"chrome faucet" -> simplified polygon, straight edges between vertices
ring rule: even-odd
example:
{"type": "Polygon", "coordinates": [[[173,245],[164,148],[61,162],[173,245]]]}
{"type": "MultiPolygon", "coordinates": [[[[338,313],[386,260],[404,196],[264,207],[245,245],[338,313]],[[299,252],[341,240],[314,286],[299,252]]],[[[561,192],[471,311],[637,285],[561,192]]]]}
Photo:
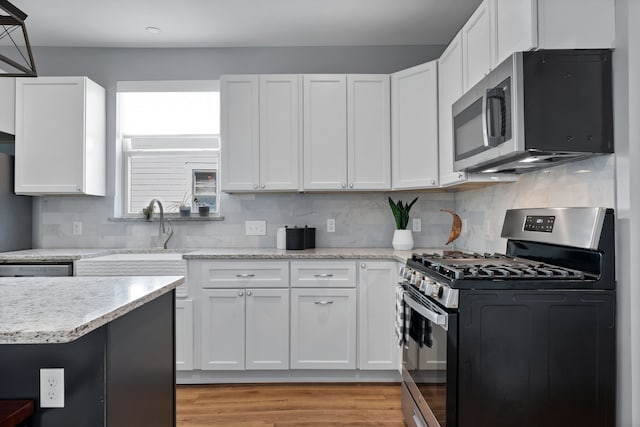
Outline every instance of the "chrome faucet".
{"type": "Polygon", "coordinates": [[[154,203],[158,204],[160,214],[159,223],[159,236],[161,239],[164,235],[166,238],[164,241],[163,248],[167,250],[167,244],[173,234],[172,226],[168,220],[165,222],[163,209],[163,205],[159,200],[154,198],[151,201],[147,209],[148,215],[147,220],[151,221],[153,217],[154,207],[154,203]]]}

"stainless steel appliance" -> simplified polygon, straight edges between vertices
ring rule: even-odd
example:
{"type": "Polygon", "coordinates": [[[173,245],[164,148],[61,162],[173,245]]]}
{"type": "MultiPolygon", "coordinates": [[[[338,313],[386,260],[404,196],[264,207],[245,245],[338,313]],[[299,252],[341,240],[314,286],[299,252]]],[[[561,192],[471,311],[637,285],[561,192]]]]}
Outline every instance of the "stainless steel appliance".
{"type": "Polygon", "coordinates": [[[438,253],[412,255],[401,273],[401,282],[404,289],[405,319],[402,378],[403,410],[405,422],[410,426],[432,427],[581,425],[604,427],[615,426],[615,285],[614,218],[612,210],[601,208],[550,208],[507,210],[501,237],[508,238],[506,254],[438,253]]]}
{"type": "Polygon", "coordinates": [[[0,252],[27,249],[32,248],[32,198],[27,196],[17,196],[14,192],[14,159],[11,155],[0,153],[0,252]]]}
{"type": "Polygon", "coordinates": [[[613,152],[613,120],[611,52],[607,50],[542,50],[515,53],[497,67],[453,104],[454,169],[485,173],[518,173],[580,159],[597,154],[613,152]]]}

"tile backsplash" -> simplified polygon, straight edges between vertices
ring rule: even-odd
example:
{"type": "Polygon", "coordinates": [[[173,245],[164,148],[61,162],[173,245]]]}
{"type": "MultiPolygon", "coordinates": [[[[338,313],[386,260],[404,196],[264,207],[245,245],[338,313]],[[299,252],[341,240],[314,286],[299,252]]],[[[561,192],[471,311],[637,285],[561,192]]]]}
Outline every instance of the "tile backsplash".
{"type": "MultiPolygon", "coordinates": [[[[439,209],[454,209],[454,193],[365,193],[239,194],[222,194],[221,205],[224,221],[213,221],[171,222],[175,233],[169,242],[169,248],[252,247],[276,247],[276,229],[285,225],[317,227],[316,247],[390,247],[395,224],[386,196],[409,201],[419,195],[419,199],[412,209],[412,218],[422,218],[422,231],[414,234],[415,247],[428,247],[441,246],[447,239],[452,217],[439,209]],[[267,220],[267,236],[245,236],[245,220],[267,220]],[[336,233],[326,233],[326,220],[333,217],[336,222],[336,233]]],[[[41,198],[39,208],[42,220],[39,247],[49,248],[60,247],[141,248],[161,246],[158,240],[158,223],[124,222],[111,222],[106,214],[109,210],[108,198],[90,198],[47,197],[41,198]],[[83,221],[83,235],[77,236],[72,234],[73,221],[83,221]]]]}
{"type": "Polygon", "coordinates": [[[615,159],[613,155],[606,155],[521,175],[517,182],[456,193],[455,198],[455,208],[463,220],[463,232],[456,244],[458,248],[480,252],[504,252],[506,247],[506,239],[499,238],[506,209],[519,208],[558,207],[604,207],[613,208],[615,204],[615,159]]]}

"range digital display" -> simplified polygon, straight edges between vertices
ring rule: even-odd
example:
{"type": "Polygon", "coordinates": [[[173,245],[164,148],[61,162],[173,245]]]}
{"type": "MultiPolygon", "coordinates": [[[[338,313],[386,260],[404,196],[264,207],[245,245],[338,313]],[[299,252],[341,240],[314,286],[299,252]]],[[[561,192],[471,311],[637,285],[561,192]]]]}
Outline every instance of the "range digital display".
{"type": "Polygon", "coordinates": [[[553,230],[555,220],[555,216],[526,216],[524,227],[524,231],[545,232],[551,233],[553,230]]]}

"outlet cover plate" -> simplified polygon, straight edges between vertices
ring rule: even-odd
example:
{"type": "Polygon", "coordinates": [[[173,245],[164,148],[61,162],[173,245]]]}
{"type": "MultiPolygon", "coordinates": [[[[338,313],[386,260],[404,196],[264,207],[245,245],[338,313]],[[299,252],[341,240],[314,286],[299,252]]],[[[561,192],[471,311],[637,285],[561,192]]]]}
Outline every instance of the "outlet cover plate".
{"type": "Polygon", "coordinates": [[[64,408],[64,368],[40,368],[40,408],[64,408]]]}
{"type": "Polygon", "coordinates": [[[421,218],[414,218],[412,221],[412,231],[415,232],[421,232],[421,218]]]}
{"type": "Polygon", "coordinates": [[[266,221],[262,220],[256,220],[254,221],[245,221],[245,234],[248,235],[256,235],[254,236],[266,235],[266,221]]]}
{"type": "Polygon", "coordinates": [[[335,232],[335,219],[327,219],[327,231],[328,233],[332,233],[335,232]]]}

